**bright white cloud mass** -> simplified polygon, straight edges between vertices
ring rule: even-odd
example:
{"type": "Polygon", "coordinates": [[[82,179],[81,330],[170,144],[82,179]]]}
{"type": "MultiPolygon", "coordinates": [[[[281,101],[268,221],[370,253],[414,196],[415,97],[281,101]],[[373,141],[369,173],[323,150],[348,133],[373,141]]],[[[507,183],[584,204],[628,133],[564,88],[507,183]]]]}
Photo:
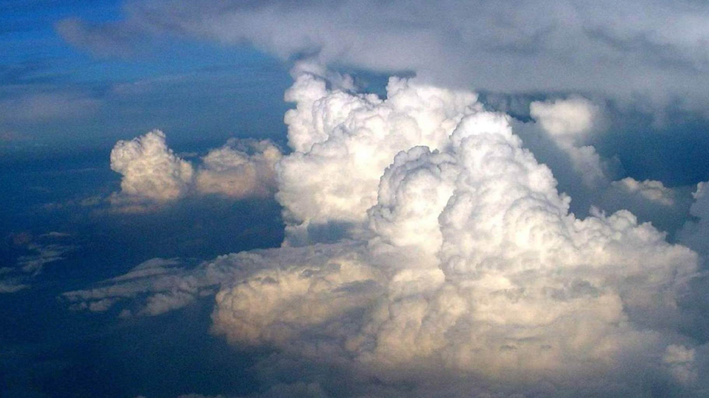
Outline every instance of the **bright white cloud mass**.
{"type": "MultiPolygon", "coordinates": [[[[277,382],[265,395],[294,390],[305,396],[652,396],[671,394],[699,397],[706,389],[707,347],[685,332],[700,320],[685,298],[692,295],[701,274],[698,254],[684,246],[668,243],[665,234],[625,209],[608,215],[596,208],[584,219],[568,211],[572,199],[559,191],[550,167],[539,163],[513,130],[510,116],[484,110],[472,92],[434,87],[414,79],[391,78],[385,98],[331,85],[316,74],[301,72],[285,98],[296,106],[285,115],[291,152],[283,156],[269,143],[249,142],[243,151],[231,144],[208,153],[198,171],[167,149],[162,132],[152,132],[134,141],[118,143],[112,154],[112,168],[123,174],[122,193],[158,201],[174,200],[193,190],[243,197],[245,192],[271,192],[275,169],[276,197],[283,207],[287,235],[283,247],[231,254],[192,268],[176,267],[174,260],[153,260],[94,289],[64,294],[77,307],[103,312],[124,298],[137,298],[136,307],[122,315],[157,315],[217,290],[212,330],[239,346],[269,347],[280,353],[261,364],[277,382]]],[[[659,182],[627,179],[611,183],[594,148],[575,138],[592,130],[597,109],[587,100],[572,98],[566,101],[532,104],[533,128],[543,129],[578,164],[595,164],[602,189],[615,189],[618,195],[638,195],[671,207],[671,192],[659,182]]],[[[700,220],[686,227],[687,242],[706,224],[705,185],[699,185],[691,212],[700,220]]],[[[692,48],[690,39],[678,41],[656,30],[648,32],[648,40],[692,48]]],[[[253,12],[264,18],[283,10],[256,8],[253,12]]],[[[632,30],[616,32],[620,37],[643,29],[631,26],[632,30]]],[[[589,174],[588,167],[578,167],[580,179],[589,174]]]]}

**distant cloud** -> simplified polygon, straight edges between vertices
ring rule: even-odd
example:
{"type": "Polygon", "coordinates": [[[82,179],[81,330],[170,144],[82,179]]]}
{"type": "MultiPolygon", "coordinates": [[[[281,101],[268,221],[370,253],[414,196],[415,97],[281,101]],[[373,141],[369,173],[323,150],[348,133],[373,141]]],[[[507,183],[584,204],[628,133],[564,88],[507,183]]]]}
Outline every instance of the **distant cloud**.
{"type": "Polygon", "coordinates": [[[615,188],[625,191],[630,194],[636,194],[641,196],[646,199],[659,203],[663,205],[670,206],[674,204],[673,193],[670,189],[666,188],[661,182],[652,180],[638,181],[630,177],[627,177],[623,179],[612,183],[615,188]]]}
{"type": "Polygon", "coordinates": [[[55,26],[56,31],[65,40],[69,43],[79,48],[85,49],[102,56],[113,56],[126,57],[134,54],[138,45],[148,37],[135,28],[118,23],[112,23],[107,25],[99,24],[91,24],[76,18],[70,18],[59,21],[55,26]]]}
{"type": "Polygon", "coordinates": [[[122,174],[121,191],[112,195],[110,200],[117,210],[127,212],[141,212],[157,208],[161,205],[192,195],[216,194],[235,199],[271,196],[275,190],[275,164],[281,157],[281,151],[269,141],[241,140],[231,139],[225,146],[210,151],[202,160],[202,164],[195,170],[192,164],[180,158],[166,145],[164,132],[155,130],[130,141],[119,141],[114,147],[111,153],[111,169],[122,174]]]}
{"type": "Polygon", "coordinates": [[[694,201],[690,209],[690,213],[695,219],[687,221],[678,234],[679,241],[703,254],[707,265],[709,265],[709,182],[702,182],[697,185],[696,191],[693,193],[694,201]]]}
{"type": "Polygon", "coordinates": [[[205,194],[219,194],[234,198],[265,197],[272,196],[276,189],[274,165],[281,159],[281,151],[269,141],[241,140],[231,139],[225,146],[210,151],[202,160],[202,164],[195,177],[195,186],[198,192],[205,194]]]}
{"type": "Polygon", "coordinates": [[[72,235],[56,231],[35,237],[26,232],[11,234],[8,238],[16,250],[20,250],[26,254],[18,256],[13,267],[6,267],[0,268],[0,294],[12,293],[31,288],[32,281],[41,274],[46,265],[67,259],[66,254],[77,249],[76,245],[70,244],[67,240],[72,235]]]}
{"type": "Polygon", "coordinates": [[[84,93],[62,92],[50,92],[48,93],[32,93],[13,96],[0,100],[0,123],[10,123],[43,122],[53,120],[60,120],[86,116],[95,113],[101,107],[101,101],[84,93]]]}
{"type": "Polygon", "coordinates": [[[121,195],[114,200],[118,201],[122,199],[149,200],[157,202],[164,202],[174,200],[186,195],[193,176],[193,168],[189,163],[177,157],[166,145],[164,133],[158,130],[154,130],[145,135],[130,141],[120,141],[116,144],[111,153],[111,169],[123,175],[121,183],[121,195]]]}

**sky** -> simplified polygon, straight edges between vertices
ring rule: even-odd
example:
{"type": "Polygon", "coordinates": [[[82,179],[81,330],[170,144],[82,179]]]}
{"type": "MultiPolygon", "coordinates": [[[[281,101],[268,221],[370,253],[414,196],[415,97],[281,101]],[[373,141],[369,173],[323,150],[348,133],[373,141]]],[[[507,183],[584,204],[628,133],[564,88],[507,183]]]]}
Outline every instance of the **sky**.
{"type": "Polygon", "coordinates": [[[461,1],[195,0],[51,1],[0,0],[0,333],[0,390],[8,397],[569,397],[704,397],[709,389],[709,240],[709,6],[699,1],[461,1]]]}

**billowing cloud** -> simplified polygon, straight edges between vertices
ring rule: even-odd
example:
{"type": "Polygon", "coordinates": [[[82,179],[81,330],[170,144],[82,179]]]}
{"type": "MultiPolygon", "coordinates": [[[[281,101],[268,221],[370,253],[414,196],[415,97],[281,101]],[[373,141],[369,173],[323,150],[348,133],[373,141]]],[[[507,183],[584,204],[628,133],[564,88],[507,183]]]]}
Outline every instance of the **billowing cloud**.
{"type": "Polygon", "coordinates": [[[123,211],[142,211],[195,194],[216,194],[237,199],[252,197],[266,197],[272,195],[275,188],[275,178],[274,165],[281,157],[281,151],[268,140],[257,141],[232,139],[223,147],[212,150],[202,159],[202,163],[197,169],[190,163],[180,158],[166,145],[164,132],[155,130],[130,141],[118,141],[111,153],[111,168],[122,175],[121,192],[111,197],[111,202],[123,211]]]}
{"type": "Polygon", "coordinates": [[[125,198],[129,200],[150,200],[158,202],[164,202],[174,200],[186,195],[193,176],[193,168],[189,163],[179,158],[167,146],[165,142],[165,135],[162,131],[154,130],[145,135],[130,141],[120,141],[116,144],[111,153],[111,169],[123,175],[121,183],[121,196],[116,201],[125,198]]]}
{"type": "MultiPolygon", "coordinates": [[[[484,391],[506,395],[529,391],[548,381],[553,387],[546,395],[563,395],[565,390],[592,391],[597,385],[610,394],[626,392],[639,395],[649,374],[665,374],[667,382],[681,388],[696,382],[696,350],[681,332],[682,314],[678,304],[680,294],[697,271],[697,255],[686,247],[667,243],[664,235],[649,224],[640,224],[628,210],[608,215],[598,211],[582,220],[569,213],[569,197],[558,193],[552,172],[524,148],[506,116],[476,109],[469,96],[461,108],[448,108],[446,128],[428,146],[416,145],[395,155],[382,171],[374,204],[362,212],[360,202],[341,208],[348,211],[314,213],[324,220],[363,220],[367,230],[338,243],[268,250],[234,257],[234,268],[259,270],[222,286],[214,315],[214,330],[235,344],[272,346],[315,363],[339,364],[389,383],[407,383],[423,387],[443,373],[469,375],[484,391]],[[632,366],[636,376],[617,377],[632,366]]],[[[289,115],[291,145],[306,151],[327,148],[331,139],[327,131],[352,132],[364,107],[369,115],[387,113],[392,105],[334,91],[318,91],[325,96],[311,102],[313,113],[299,107],[289,115]],[[345,97],[356,103],[337,119],[341,125],[319,130],[306,129],[317,143],[293,140],[293,126],[318,125],[311,120],[324,103],[343,104],[345,97]]],[[[350,177],[348,191],[370,194],[369,180],[355,175],[360,169],[347,162],[324,158],[321,164],[350,177]]],[[[416,124],[381,125],[379,135],[394,138],[418,130],[416,124]]],[[[309,153],[296,152],[283,160],[282,169],[308,161],[309,153]]],[[[301,195],[320,194],[324,191],[304,177],[301,195]]],[[[415,82],[394,80],[414,98],[418,89],[415,82]]],[[[311,76],[297,80],[296,85],[317,83],[311,76]]],[[[453,92],[440,91],[437,98],[452,98],[453,92]]],[[[283,201],[287,211],[301,202],[283,201]]],[[[338,189],[324,199],[336,201],[338,189]]],[[[280,180],[288,190],[291,180],[280,180]]],[[[416,116],[417,106],[408,107],[416,116]]]]}
{"type": "Polygon", "coordinates": [[[294,152],[277,164],[279,191],[276,197],[284,207],[292,245],[316,238],[318,228],[324,227],[328,234],[333,234],[332,225],[343,225],[345,230],[351,226],[359,227],[366,219],[366,211],[376,203],[378,183],[382,173],[397,153],[416,145],[424,145],[434,148],[443,148],[447,143],[447,138],[463,116],[482,109],[475,94],[469,92],[444,90],[406,80],[392,79],[387,87],[387,99],[383,100],[374,95],[359,95],[340,90],[328,93],[325,81],[309,73],[298,76],[295,83],[286,94],[286,100],[296,103],[296,108],[286,113],[285,121],[288,126],[288,141],[294,152]]]}
{"type": "Polygon", "coordinates": [[[96,26],[71,19],[59,24],[60,32],[71,42],[83,47],[96,48],[96,43],[108,43],[112,49],[121,46],[114,43],[137,45],[155,34],[207,39],[229,44],[249,43],[283,58],[312,55],[325,64],[345,65],[380,71],[416,71],[429,82],[507,92],[534,91],[607,92],[629,99],[635,94],[644,95],[650,102],[666,101],[675,97],[684,99],[682,105],[697,108],[697,98],[707,99],[708,82],[700,77],[707,71],[708,5],[690,0],[677,2],[637,0],[620,3],[607,0],[590,3],[576,0],[554,1],[526,1],[504,4],[484,0],[468,2],[391,1],[384,3],[372,1],[262,1],[258,2],[173,0],[164,2],[138,1],[125,3],[123,22],[96,26]]]}
{"type": "Polygon", "coordinates": [[[595,129],[599,129],[602,122],[602,118],[599,107],[587,100],[579,97],[573,97],[568,99],[545,102],[531,102],[530,107],[530,115],[536,120],[539,125],[560,148],[567,153],[576,171],[581,174],[585,184],[590,187],[596,187],[604,182],[606,178],[601,159],[593,146],[584,145],[586,137],[595,129]]]}
{"type": "Polygon", "coordinates": [[[219,194],[235,198],[258,197],[267,197],[273,195],[276,189],[274,165],[280,160],[282,155],[279,149],[269,141],[242,140],[240,141],[232,139],[225,146],[211,151],[202,159],[202,165],[195,176],[195,185],[198,192],[205,194],[219,194]]]}
{"type": "MultiPolygon", "coordinates": [[[[295,391],[306,396],[465,396],[540,396],[601,395],[644,396],[648,388],[690,394],[708,387],[698,375],[707,370],[706,340],[686,331],[692,327],[698,304],[688,299],[702,283],[698,255],[687,247],[666,242],[666,235],[624,209],[611,214],[595,209],[584,219],[570,212],[571,197],[559,192],[552,170],[539,162],[513,131],[510,116],[483,110],[474,93],[438,88],[412,80],[394,78],[389,82],[386,99],[330,87],[322,78],[304,70],[285,97],[297,105],[285,115],[292,152],[275,163],[279,202],[283,205],[289,232],[284,247],[233,254],[193,267],[180,266],[177,260],[154,259],[93,289],[65,293],[74,308],[103,311],[127,299],[135,300],[119,313],[126,315],[156,315],[185,306],[199,297],[216,293],[212,330],[238,346],[267,347],[278,352],[259,365],[270,377],[264,392],[295,391]]],[[[627,179],[611,186],[625,187],[646,199],[670,197],[661,184],[627,179]]],[[[543,126],[551,134],[576,136],[585,133],[591,122],[572,124],[562,120],[543,126]]],[[[547,102],[542,119],[577,115],[578,109],[547,102]]],[[[693,215],[703,216],[703,187],[699,185],[693,215]]]]}

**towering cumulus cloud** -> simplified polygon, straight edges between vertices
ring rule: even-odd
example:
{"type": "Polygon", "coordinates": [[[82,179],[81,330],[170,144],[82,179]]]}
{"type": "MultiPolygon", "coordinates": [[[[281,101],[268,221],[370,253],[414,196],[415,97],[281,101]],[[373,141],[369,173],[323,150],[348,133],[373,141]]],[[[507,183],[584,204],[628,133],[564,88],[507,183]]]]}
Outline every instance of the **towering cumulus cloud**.
{"type": "Polygon", "coordinates": [[[463,117],[481,109],[475,93],[446,90],[420,85],[408,80],[392,79],[387,87],[387,99],[383,100],[374,95],[355,95],[339,90],[328,93],[325,81],[311,74],[305,73],[297,77],[295,84],[286,94],[286,100],[296,103],[296,108],[286,113],[285,120],[289,127],[289,143],[294,151],[277,165],[279,189],[277,197],[285,209],[290,243],[294,244],[321,239],[323,229],[329,234],[361,227],[366,220],[367,210],[376,203],[379,178],[397,153],[417,145],[425,145],[434,149],[448,146],[448,137],[463,117]]]}
{"type": "MultiPolygon", "coordinates": [[[[286,96],[298,105],[286,115],[293,152],[279,163],[279,198],[294,230],[317,241],[305,225],[345,222],[359,227],[341,230],[341,241],[267,250],[232,257],[237,269],[257,270],[224,286],[217,296],[213,328],[236,344],[267,345],[302,358],[311,365],[343,366],[349,377],[377,381],[349,386],[345,395],[395,395],[396,386],[406,385],[406,396],[454,393],[547,396],[575,393],[639,396],[649,388],[693,390],[702,365],[698,352],[704,349],[681,334],[680,294],[697,271],[697,255],[688,248],[667,243],[664,234],[625,211],[609,215],[596,211],[584,220],[569,213],[570,198],[558,192],[550,169],[538,163],[513,132],[507,116],[483,111],[473,94],[432,88],[409,80],[391,79],[387,99],[326,89],[325,81],[304,73],[286,96]]],[[[303,372],[301,381],[322,383],[325,390],[338,391],[335,380],[303,372]]]]}

